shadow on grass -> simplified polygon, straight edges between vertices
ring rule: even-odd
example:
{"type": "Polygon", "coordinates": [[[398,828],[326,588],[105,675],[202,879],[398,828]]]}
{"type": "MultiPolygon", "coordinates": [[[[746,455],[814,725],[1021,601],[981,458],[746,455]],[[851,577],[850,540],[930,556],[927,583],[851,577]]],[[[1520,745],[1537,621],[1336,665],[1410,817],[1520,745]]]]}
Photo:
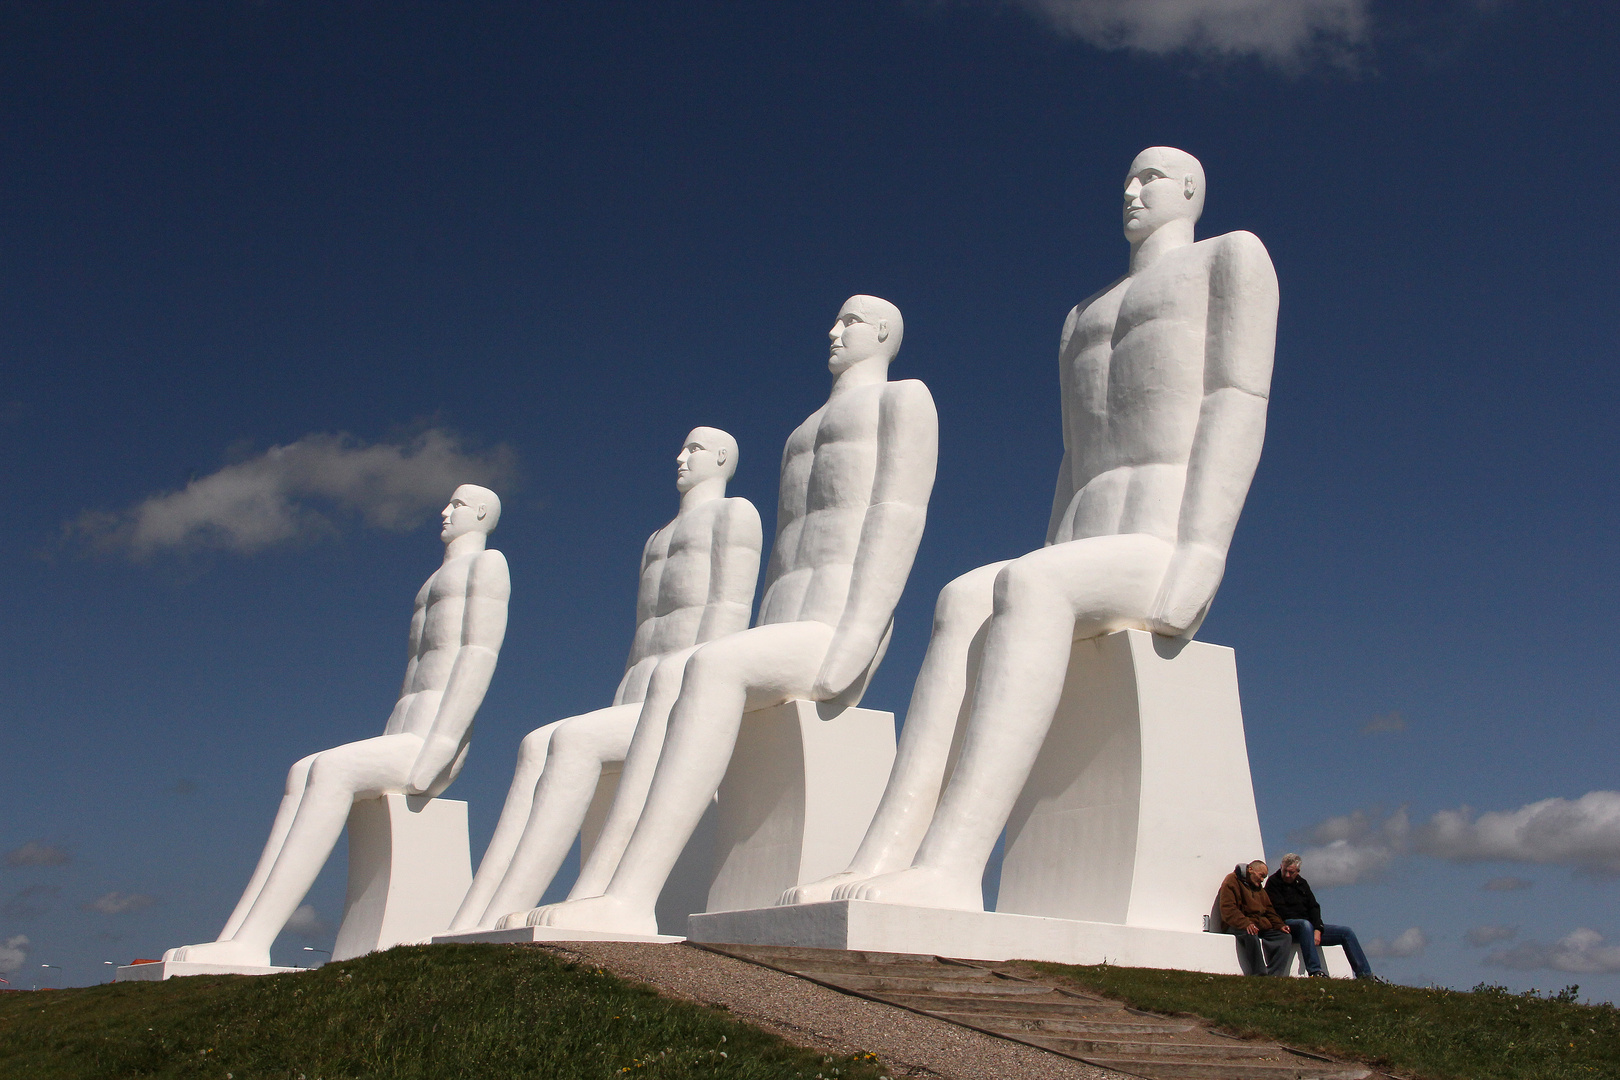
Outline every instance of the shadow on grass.
{"type": "Polygon", "coordinates": [[[662,998],[649,989],[531,948],[492,944],[400,948],[304,973],[262,977],[206,976],[4,996],[0,1001],[0,1076],[48,1080],[125,1080],[148,1077],[229,1080],[446,1080],[508,1078],[783,1078],[875,1080],[883,1073],[876,1060],[829,1059],[703,1006],[662,998]]]}

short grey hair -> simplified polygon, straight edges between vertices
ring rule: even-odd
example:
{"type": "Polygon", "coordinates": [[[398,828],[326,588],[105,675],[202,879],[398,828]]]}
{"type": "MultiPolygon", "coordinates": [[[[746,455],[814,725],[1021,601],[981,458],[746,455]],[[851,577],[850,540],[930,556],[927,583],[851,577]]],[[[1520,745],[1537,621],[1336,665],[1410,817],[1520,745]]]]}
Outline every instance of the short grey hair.
{"type": "Polygon", "coordinates": [[[1290,852],[1282,856],[1279,863],[1279,868],[1283,868],[1289,866],[1299,866],[1302,861],[1301,856],[1296,853],[1290,852]]]}

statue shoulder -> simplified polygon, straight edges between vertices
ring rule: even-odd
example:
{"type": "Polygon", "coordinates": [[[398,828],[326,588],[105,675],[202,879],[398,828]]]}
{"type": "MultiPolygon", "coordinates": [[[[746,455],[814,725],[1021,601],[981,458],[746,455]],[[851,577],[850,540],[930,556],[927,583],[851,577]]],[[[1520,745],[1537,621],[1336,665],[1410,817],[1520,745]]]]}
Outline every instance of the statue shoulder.
{"type": "Polygon", "coordinates": [[[920,379],[906,379],[888,382],[884,387],[883,403],[886,408],[910,411],[926,410],[931,415],[935,410],[934,401],[928,388],[920,379]]]}
{"type": "Polygon", "coordinates": [[[1216,262],[1234,266],[1239,270],[1248,269],[1272,271],[1272,263],[1268,252],[1262,241],[1251,232],[1239,230],[1199,242],[1200,246],[1208,245],[1216,262]]]}
{"type": "Polygon", "coordinates": [[[510,594],[509,568],[505,555],[497,549],[486,549],[475,556],[469,576],[469,592],[491,599],[507,599],[510,594]]]}
{"type": "Polygon", "coordinates": [[[750,546],[757,550],[763,547],[763,531],[759,511],[748,499],[741,497],[727,497],[719,503],[724,512],[717,516],[717,528],[724,531],[728,544],[750,546]]]}

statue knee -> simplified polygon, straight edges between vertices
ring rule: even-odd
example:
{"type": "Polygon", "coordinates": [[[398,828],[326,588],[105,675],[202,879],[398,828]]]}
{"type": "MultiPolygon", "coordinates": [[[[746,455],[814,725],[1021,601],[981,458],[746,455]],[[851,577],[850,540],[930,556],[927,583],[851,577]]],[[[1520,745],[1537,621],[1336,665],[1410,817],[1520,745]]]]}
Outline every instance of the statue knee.
{"type": "Polygon", "coordinates": [[[547,725],[528,734],[520,741],[519,758],[520,764],[529,765],[538,762],[544,763],[554,732],[554,725],[547,725]]]}
{"type": "Polygon", "coordinates": [[[997,573],[994,590],[994,607],[998,614],[1009,608],[1017,608],[1051,595],[1046,575],[1027,557],[1010,562],[997,573]]]}
{"type": "Polygon", "coordinates": [[[308,781],[308,773],[320,754],[311,754],[297,761],[289,770],[285,786],[285,794],[295,794],[304,789],[308,781]]]}

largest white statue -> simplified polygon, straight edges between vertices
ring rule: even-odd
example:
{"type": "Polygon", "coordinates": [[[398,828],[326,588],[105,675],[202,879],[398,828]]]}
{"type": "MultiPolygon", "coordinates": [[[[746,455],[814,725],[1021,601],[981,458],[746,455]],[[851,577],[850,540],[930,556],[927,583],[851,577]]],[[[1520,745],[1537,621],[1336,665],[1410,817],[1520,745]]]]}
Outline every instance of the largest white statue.
{"type": "Polygon", "coordinates": [[[845,302],[831,330],[828,366],[835,379],[829,399],[791,434],[784,449],[780,475],[778,524],[758,625],[667,658],[657,665],[612,807],[569,901],[503,917],[500,926],[532,925],[637,935],[656,934],[655,904],[660,891],[726,773],[744,713],[796,699],[811,699],[834,711],[859,700],[888,643],[893,614],[921,540],[937,460],[937,417],[930,393],[919,380],[888,381],[888,369],[902,342],[902,315],[888,300],[858,295],[845,302]]]}
{"type": "Polygon", "coordinates": [[[253,967],[269,967],[271,945],[309,890],[336,843],[357,800],[390,794],[437,796],[454,780],[467,755],[473,720],[490,683],[506,631],[510,586],[507,562],[501,552],[486,548],[487,537],[499,520],[501,505],[496,493],[476,485],[460,485],[442,512],[443,563],[418,590],[410,629],[408,666],[402,688],[382,735],[301,758],[289,771],[284,795],[257,868],[217,941],[167,950],[164,960],[253,967]]]}
{"type": "Polygon", "coordinates": [[[1124,187],[1123,228],[1131,249],[1128,274],[1072,309],[1063,330],[1059,357],[1064,451],[1044,547],[1013,560],[980,567],[949,583],[939,596],[931,641],[916,682],[891,779],[862,846],[846,872],[786,891],[781,903],[856,900],[982,911],[981,875],[1048,735],[1076,642],[1127,629],[1148,630],[1168,638],[1190,638],[1202,622],[1222,579],[1228,548],[1262,449],[1279,302],[1275,275],[1265,248],[1253,234],[1239,231],[1194,243],[1194,225],[1204,205],[1205,177],[1199,161],[1181,150],[1156,146],[1133,161],[1124,187]]]}

